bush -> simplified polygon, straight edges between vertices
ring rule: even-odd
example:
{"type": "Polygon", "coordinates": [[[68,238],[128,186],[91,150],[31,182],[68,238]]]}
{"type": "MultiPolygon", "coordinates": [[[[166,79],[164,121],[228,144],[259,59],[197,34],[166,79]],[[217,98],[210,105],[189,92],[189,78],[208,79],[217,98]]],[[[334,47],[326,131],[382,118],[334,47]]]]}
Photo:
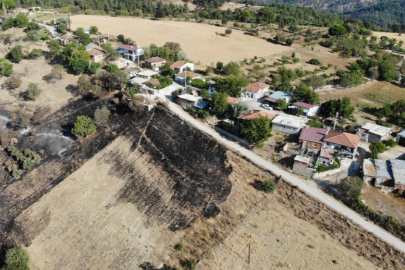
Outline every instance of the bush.
{"type": "Polygon", "coordinates": [[[384,143],[380,142],[372,142],[369,148],[371,152],[371,158],[373,159],[377,159],[379,154],[385,152],[387,149],[386,145],[384,143]]]}
{"type": "Polygon", "coordinates": [[[8,55],[8,58],[13,62],[18,63],[24,58],[24,54],[22,50],[22,46],[20,45],[13,47],[8,55]]]}
{"type": "Polygon", "coordinates": [[[18,248],[12,248],[7,251],[6,256],[5,262],[6,264],[6,270],[29,270],[28,264],[29,260],[29,257],[26,251],[22,249],[18,248]]]}
{"type": "Polygon", "coordinates": [[[50,78],[53,79],[59,79],[59,80],[63,78],[64,68],[62,65],[56,65],[54,66],[53,66],[51,71],[49,75],[50,78]]]}
{"type": "Polygon", "coordinates": [[[253,187],[258,190],[261,191],[266,192],[264,193],[269,193],[273,192],[276,188],[276,183],[270,180],[262,181],[257,180],[253,183],[253,187]]]}
{"type": "Polygon", "coordinates": [[[41,56],[43,55],[43,50],[39,49],[34,49],[29,53],[28,58],[31,59],[36,59],[41,56]]]}
{"type": "Polygon", "coordinates": [[[397,145],[395,141],[396,140],[390,139],[389,138],[386,142],[386,145],[391,148],[395,147],[397,145]]]}
{"type": "Polygon", "coordinates": [[[88,136],[96,133],[97,129],[95,122],[89,117],[85,116],[78,116],[76,120],[76,122],[72,130],[72,132],[75,136],[80,137],[86,137],[88,136]]]}
{"type": "Polygon", "coordinates": [[[318,59],[314,58],[312,59],[311,59],[307,62],[310,64],[315,65],[319,65],[317,66],[321,65],[321,63],[318,59]]]}
{"type": "Polygon", "coordinates": [[[96,122],[97,126],[104,126],[107,124],[109,117],[111,114],[111,113],[104,105],[103,107],[97,108],[94,114],[95,124],[96,122]]]}
{"type": "Polygon", "coordinates": [[[183,247],[182,243],[179,243],[174,246],[175,250],[179,251],[183,251],[184,249],[184,245],[183,247]]]}
{"type": "Polygon", "coordinates": [[[11,76],[13,77],[9,77],[5,82],[6,87],[10,90],[12,90],[16,89],[21,85],[22,81],[19,76],[11,76]]]}
{"type": "Polygon", "coordinates": [[[28,88],[27,86],[26,97],[29,99],[34,100],[42,93],[42,89],[40,88],[39,88],[38,84],[34,83],[29,83],[28,88]]]}
{"type": "Polygon", "coordinates": [[[95,62],[91,63],[88,69],[89,73],[92,74],[96,74],[98,71],[102,66],[102,64],[100,63],[93,63],[95,62]]]}

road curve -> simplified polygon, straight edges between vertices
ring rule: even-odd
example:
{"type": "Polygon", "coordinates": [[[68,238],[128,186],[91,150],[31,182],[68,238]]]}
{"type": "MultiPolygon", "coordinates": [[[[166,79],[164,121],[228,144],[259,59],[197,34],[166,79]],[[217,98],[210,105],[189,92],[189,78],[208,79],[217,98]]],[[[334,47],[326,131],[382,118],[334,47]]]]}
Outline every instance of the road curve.
{"type": "Polygon", "coordinates": [[[285,171],[281,168],[255,154],[249,150],[233,142],[228,140],[212,129],[208,126],[202,123],[183,110],[180,106],[172,102],[169,102],[168,106],[170,110],[184,120],[205,133],[210,135],[228,148],[237,152],[250,160],[250,161],[263,168],[270,171],[276,175],[281,175],[284,180],[297,187],[302,191],[311,196],[317,199],[338,213],[346,217],[391,245],[401,251],[405,253],[405,243],[399,239],[373,223],[365,220],[362,216],[352,210],[317,188],[307,185],[302,179],[285,171]]]}

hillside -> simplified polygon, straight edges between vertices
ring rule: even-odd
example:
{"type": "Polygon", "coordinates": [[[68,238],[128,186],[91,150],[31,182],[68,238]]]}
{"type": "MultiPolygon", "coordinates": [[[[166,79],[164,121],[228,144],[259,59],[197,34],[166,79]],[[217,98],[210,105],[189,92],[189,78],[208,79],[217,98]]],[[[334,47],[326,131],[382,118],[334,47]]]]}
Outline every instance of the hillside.
{"type": "Polygon", "coordinates": [[[268,4],[276,2],[280,2],[290,4],[299,5],[341,14],[352,18],[370,22],[384,28],[389,28],[394,24],[404,23],[405,13],[405,2],[400,0],[346,0],[329,1],[325,0],[257,0],[256,3],[261,4],[268,4]]]}

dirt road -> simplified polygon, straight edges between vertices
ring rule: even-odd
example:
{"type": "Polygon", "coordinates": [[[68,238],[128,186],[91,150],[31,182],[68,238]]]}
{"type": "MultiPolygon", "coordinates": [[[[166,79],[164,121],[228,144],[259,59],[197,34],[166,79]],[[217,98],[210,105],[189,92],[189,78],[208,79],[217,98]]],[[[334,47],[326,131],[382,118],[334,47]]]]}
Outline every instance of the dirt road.
{"type": "Polygon", "coordinates": [[[358,224],[368,231],[390,244],[399,250],[405,253],[405,243],[400,240],[383,229],[372,223],[367,221],[358,214],[323,192],[316,188],[308,185],[301,179],[285,171],[274,164],[267,161],[253,153],[249,150],[235,143],[228,140],[212,129],[194,118],[177,105],[170,101],[169,106],[170,110],[179,116],[179,117],[188,122],[200,130],[210,135],[217,140],[230,149],[235,151],[247,158],[256,164],[272,172],[277,175],[281,175],[284,180],[297,187],[304,192],[320,201],[338,213],[344,216],[358,224]]]}

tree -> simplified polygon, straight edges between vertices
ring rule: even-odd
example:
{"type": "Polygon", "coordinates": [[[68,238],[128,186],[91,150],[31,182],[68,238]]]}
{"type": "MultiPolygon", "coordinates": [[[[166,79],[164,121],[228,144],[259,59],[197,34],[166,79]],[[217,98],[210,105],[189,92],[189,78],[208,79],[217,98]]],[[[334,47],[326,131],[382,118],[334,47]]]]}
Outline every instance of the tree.
{"type": "Polygon", "coordinates": [[[120,55],[120,53],[114,47],[111,43],[106,43],[101,45],[101,47],[105,50],[106,56],[106,60],[109,61],[113,61],[117,59],[120,55]]]}
{"type": "Polygon", "coordinates": [[[111,114],[111,112],[106,108],[108,107],[102,106],[104,107],[97,108],[94,114],[95,124],[96,122],[97,126],[104,126],[106,125],[111,114]]]}
{"type": "Polygon", "coordinates": [[[22,50],[22,46],[20,45],[13,47],[8,55],[9,59],[13,62],[18,63],[24,58],[24,54],[22,50]]]}
{"type": "Polygon", "coordinates": [[[30,22],[27,26],[26,30],[27,32],[32,31],[36,31],[40,30],[40,27],[38,23],[34,22],[30,22]]]}
{"type": "Polygon", "coordinates": [[[294,42],[292,38],[288,38],[286,41],[286,45],[289,46],[291,46],[293,43],[294,42]]]}
{"type": "Polygon", "coordinates": [[[31,100],[35,100],[42,92],[42,89],[37,85],[39,84],[33,83],[29,83],[29,84],[26,91],[26,97],[31,100]]]}
{"type": "Polygon", "coordinates": [[[14,20],[14,23],[16,27],[20,28],[24,28],[28,26],[29,22],[28,17],[26,15],[22,14],[18,14],[14,20]]]}
{"type": "Polygon", "coordinates": [[[303,83],[301,83],[295,90],[293,100],[296,101],[300,101],[311,104],[318,104],[319,102],[319,95],[305,84],[303,83]]]}
{"type": "Polygon", "coordinates": [[[314,90],[320,87],[325,85],[325,78],[323,76],[311,75],[305,81],[306,84],[314,89],[314,90]]]}
{"type": "Polygon", "coordinates": [[[252,144],[258,147],[262,147],[264,142],[272,136],[271,123],[270,119],[266,117],[261,117],[249,120],[243,124],[242,125],[241,130],[241,134],[252,144]]]}
{"type": "Polygon", "coordinates": [[[296,107],[298,108],[295,108],[295,115],[299,116],[304,114],[304,109],[300,107],[296,107]]]}
{"type": "Polygon", "coordinates": [[[241,77],[231,76],[226,76],[228,77],[220,78],[222,77],[216,78],[216,85],[218,92],[226,93],[230,96],[235,97],[240,97],[241,95],[242,90],[249,82],[249,80],[245,78],[241,77]]]}
{"type": "Polygon", "coordinates": [[[231,104],[230,111],[232,117],[235,118],[248,110],[248,106],[244,103],[238,102],[239,103],[235,103],[231,104]]]}
{"type": "Polygon", "coordinates": [[[91,41],[90,39],[90,35],[85,33],[84,29],[81,27],[79,27],[75,32],[76,35],[81,44],[85,45],[84,46],[88,45],[91,41]]]}
{"type": "Polygon", "coordinates": [[[62,34],[66,34],[67,27],[66,23],[59,23],[57,27],[56,28],[58,32],[62,34]]]}
{"type": "Polygon", "coordinates": [[[288,104],[285,100],[279,99],[276,101],[276,105],[278,109],[279,108],[282,110],[286,110],[288,108],[288,104]]]}
{"type": "Polygon", "coordinates": [[[362,72],[358,70],[354,70],[354,71],[343,73],[340,77],[341,82],[342,86],[349,87],[356,86],[361,84],[364,83],[364,76],[362,72]]]}
{"type": "Polygon", "coordinates": [[[60,54],[62,50],[61,47],[60,42],[57,40],[51,40],[48,44],[49,51],[52,58],[54,58],[60,54]]]}
{"type": "Polygon", "coordinates": [[[97,129],[95,122],[89,117],[85,116],[78,116],[75,123],[73,128],[72,131],[73,134],[78,137],[86,137],[92,135],[96,133],[97,129]]]}
{"type": "Polygon", "coordinates": [[[381,80],[390,81],[396,79],[397,74],[396,71],[394,64],[390,61],[388,60],[383,60],[385,61],[380,62],[378,66],[378,69],[379,77],[381,80]]]}
{"type": "Polygon", "coordinates": [[[240,75],[241,71],[240,65],[236,62],[232,62],[234,61],[230,62],[226,65],[223,68],[223,72],[228,75],[232,75],[236,76],[240,75]]]}
{"type": "Polygon", "coordinates": [[[13,18],[9,18],[3,23],[2,28],[2,30],[5,31],[9,29],[14,27],[15,25],[14,19],[13,18]]]}
{"type": "Polygon", "coordinates": [[[351,104],[351,100],[347,97],[345,97],[341,99],[332,99],[323,103],[321,107],[321,113],[326,116],[328,117],[332,116],[333,117],[335,116],[337,112],[339,112],[339,116],[343,118],[349,119],[353,118],[353,114],[355,110],[355,109],[351,104]]]}
{"type": "Polygon", "coordinates": [[[10,62],[3,58],[0,58],[0,75],[3,76],[10,76],[13,72],[13,66],[10,62]]]}
{"type": "Polygon", "coordinates": [[[20,248],[18,248],[14,247],[14,248],[9,249],[6,254],[6,258],[5,260],[6,266],[5,270],[29,270],[28,261],[29,263],[29,257],[26,251],[20,248]]]}
{"type": "Polygon", "coordinates": [[[221,116],[225,114],[228,111],[229,105],[227,101],[228,94],[219,92],[212,94],[212,98],[211,102],[213,109],[217,114],[221,116]]]}
{"type": "Polygon", "coordinates": [[[90,26],[90,34],[97,34],[99,30],[97,26],[90,26]]]}
{"type": "Polygon", "coordinates": [[[102,64],[101,63],[97,63],[93,62],[94,63],[91,63],[88,69],[89,73],[92,74],[97,74],[97,73],[100,69],[102,66],[102,64]]]}
{"type": "Polygon", "coordinates": [[[314,65],[321,65],[321,63],[318,59],[314,58],[313,58],[309,60],[308,63],[314,65]]]}
{"type": "Polygon", "coordinates": [[[379,154],[385,152],[387,149],[386,145],[382,142],[372,142],[369,148],[371,152],[371,158],[373,159],[377,159],[379,154]]]}
{"type": "Polygon", "coordinates": [[[226,29],[225,32],[225,33],[228,37],[231,33],[232,35],[232,30],[230,29],[226,29]]]}
{"type": "Polygon", "coordinates": [[[53,66],[49,75],[50,78],[53,79],[57,79],[59,80],[63,78],[64,71],[64,67],[61,65],[56,65],[54,66],[53,66]]]}
{"type": "Polygon", "coordinates": [[[334,36],[342,36],[347,34],[347,30],[346,29],[343,25],[339,24],[336,24],[331,27],[330,27],[329,31],[329,35],[334,36]]]}
{"type": "Polygon", "coordinates": [[[224,65],[223,62],[218,61],[216,64],[216,66],[217,70],[221,71],[222,70],[224,65]]]}
{"type": "Polygon", "coordinates": [[[69,64],[72,68],[77,74],[84,73],[87,69],[89,67],[90,55],[87,51],[77,50],[78,51],[74,51],[69,59],[69,64]]]}

